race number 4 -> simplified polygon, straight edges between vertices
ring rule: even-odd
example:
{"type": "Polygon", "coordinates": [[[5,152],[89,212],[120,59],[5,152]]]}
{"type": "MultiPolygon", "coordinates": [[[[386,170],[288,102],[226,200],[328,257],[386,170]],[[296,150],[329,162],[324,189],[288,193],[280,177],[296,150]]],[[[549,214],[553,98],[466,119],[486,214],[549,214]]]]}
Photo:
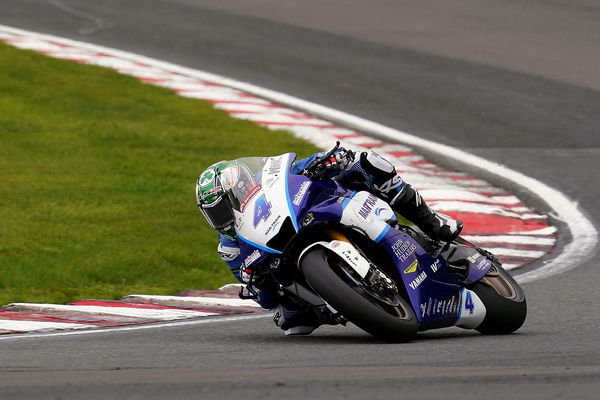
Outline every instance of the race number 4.
{"type": "Polygon", "coordinates": [[[271,207],[272,209],[271,203],[267,202],[265,195],[263,193],[257,200],[255,204],[254,215],[254,225],[255,229],[258,224],[259,224],[261,220],[267,220],[271,214],[271,207]]]}
{"type": "Polygon", "coordinates": [[[471,294],[468,290],[466,294],[465,305],[465,309],[469,310],[469,314],[473,314],[474,312],[474,308],[475,308],[471,294]]]}

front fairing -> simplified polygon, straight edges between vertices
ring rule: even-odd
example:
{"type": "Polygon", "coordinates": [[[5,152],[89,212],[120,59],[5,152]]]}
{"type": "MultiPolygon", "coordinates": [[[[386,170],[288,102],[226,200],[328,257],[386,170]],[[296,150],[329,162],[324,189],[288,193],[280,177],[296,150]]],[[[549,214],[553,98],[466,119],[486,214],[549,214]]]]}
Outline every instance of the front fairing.
{"type": "Polygon", "coordinates": [[[234,209],[235,219],[235,229],[240,239],[256,248],[269,253],[281,253],[281,249],[276,249],[269,243],[277,234],[285,223],[297,233],[298,229],[298,213],[301,207],[303,198],[311,183],[306,177],[289,174],[290,165],[295,158],[295,154],[289,153],[278,156],[261,158],[259,163],[255,163],[253,169],[255,185],[243,198],[238,198],[239,207],[234,209]]]}

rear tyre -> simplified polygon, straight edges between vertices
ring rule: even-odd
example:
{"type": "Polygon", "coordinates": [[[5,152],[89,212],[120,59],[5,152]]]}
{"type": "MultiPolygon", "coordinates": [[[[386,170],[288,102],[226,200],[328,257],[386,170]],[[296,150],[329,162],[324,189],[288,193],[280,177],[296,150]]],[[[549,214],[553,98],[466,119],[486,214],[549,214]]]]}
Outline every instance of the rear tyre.
{"type": "Polygon", "coordinates": [[[406,301],[397,294],[393,302],[387,301],[380,296],[370,294],[371,289],[366,285],[349,278],[347,269],[351,269],[338,255],[320,248],[311,251],[302,258],[301,265],[305,278],[313,289],[330,305],[350,321],[367,332],[386,341],[397,342],[408,341],[416,335],[418,326],[414,313],[406,301]]]}
{"type": "Polygon", "coordinates": [[[527,306],[524,292],[520,286],[509,273],[495,262],[487,275],[478,282],[472,285],[469,289],[473,290],[482,301],[486,308],[486,315],[483,321],[476,329],[483,334],[495,335],[512,333],[521,327],[526,319],[527,311],[527,306]]]}

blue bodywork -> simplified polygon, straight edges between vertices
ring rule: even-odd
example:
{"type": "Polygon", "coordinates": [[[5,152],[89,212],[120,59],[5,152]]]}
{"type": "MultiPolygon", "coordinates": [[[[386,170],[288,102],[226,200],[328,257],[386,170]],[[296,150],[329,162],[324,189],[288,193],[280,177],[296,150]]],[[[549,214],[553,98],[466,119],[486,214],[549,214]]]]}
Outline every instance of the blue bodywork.
{"type": "MultiPolygon", "coordinates": [[[[453,326],[458,320],[461,307],[461,291],[465,286],[465,282],[471,283],[479,280],[488,272],[492,263],[486,258],[487,262],[479,262],[476,267],[469,267],[467,279],[463,280],[459,275],[449,272],[446,260],[439,254],[429,255],[412,236],[387,224],[375,241],[394,263],[402,282],[395,283],[404,286],[411,306],[415,314],[421,330],[453,326]]],[[[297,233],[302,230],[302,219],[310,212],[314,220],[311,225],[327,222],[340,223],[345,208],[357,193],[344,187],[332,179],[312,181],[298,173],[312,160],[308,159],[288,166],[289,173],[286,180],[287,193],[285,193],[294,229],[297,233]]],[[[240,256],[235,264],[239,268],[251,268],[258,265],[268,263],[272,257],[277,256],[282,253],[262,246],[257,246],[243,238],[240,244],[240,256]]],[[[269,308],[270,299],[257,299],[263,307],[269,308]]],[[[287,284],[291,282],[279,282],[287,284]]]]}

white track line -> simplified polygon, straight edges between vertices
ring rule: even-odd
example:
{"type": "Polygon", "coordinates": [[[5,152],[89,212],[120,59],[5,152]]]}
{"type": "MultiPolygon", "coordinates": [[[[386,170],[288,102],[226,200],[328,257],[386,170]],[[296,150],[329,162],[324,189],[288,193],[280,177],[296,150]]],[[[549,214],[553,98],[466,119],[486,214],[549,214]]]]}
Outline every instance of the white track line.
{"type": "Polygon", "coordinates": [[[41,332],[58,330],[87,329],[95,326],[87,324],[66,323],[58,322],[37,321],[4,319],[0,319],[0,329],[17,332],[41,332]]]}
{"type": "Polygon", "coordinates": [[[155,295],[144,295],[134,294],[125,297],[121,300],[128,301],[137,301],[150,302],[156,304],[161,304],[167,302],[176,302],[183,305],[200,307],[208,305],[244,307],[262,308],[257,303],[251,300],[245,300],[237,298],[202,297],[198,296],[177,296],[155,295]]]}
{"type": "Polygon", "coordinates": [[[36,334],[0,335],[0,341],[13,340],[22,340],[44,338],[54,338],[63,336],[86,335],[100,334],[151,329],[161,329],[169,327],[176,327],[196,325],[219,323],[229,322],[243,320],[248,320],[272,317],[272,313],[255,313],[232,316],[208,318],[203,318],[195,320],[191,320],[171,322],[131,326],[109,327],[105,327],[97,328],[92,326],[87,329],[81,328],[81,330],[58,332],[52,332],[36,334]]]}
{"type": "MultiPolygon", "coordinates": [[[[590,257],[598,242],[598,233],[595,227],[585,216],[576,203],[557,190],[537,180],[499,164],[452,147],[431,141],[337,110],[290,96],[286,94],[217,75],[110,48],[32,32],[0,25],[4,31],[20,34],[26,34],[39,40],[51,40],[70,44],[89,51],[101,53],[128,60],[122,63],[109,59],[98,61],[119,68],[136,68],[135,63],[147,64],[159,69],[163,69],[232,88],[305,112],[314,117],[338,123],[346,127],[381,138],[428,150],[443,157],[460,161],[469,165],[473,168],[483,170],[510,181],[536,195],[552,209],[557,218],[565,223],[571,235],[571,241],[565,245],[561,253],[541,267],[531,272],[519,275],[517,279],[522,283],[550,276],[570,269],[582,264],[590,257]]],[[[481,180],[482,190],[489,185],[481,180]]],[[[252,103],[260,99],[250,98],[252,103]]],[[[475,188],[477,182],[470,182],[475,188]]],[[[210,89],[201,92],[210,92],[210,89]]]]}
{"type": "Polygon", "coordinates": [[[48,304],[24,303],[12,303],[5,307],[10,311],[15,310],[19,311],[45,313],[62,312],[101,315],[114,315],[139,318],[157,320],[171,320],[192,318],[219,315],[221,313],[211,312],[204,312],[181,309],[161,309],[127,307],[117,306],[113,307],[105,306],[86,306],[70,305],[48,304]]]}

